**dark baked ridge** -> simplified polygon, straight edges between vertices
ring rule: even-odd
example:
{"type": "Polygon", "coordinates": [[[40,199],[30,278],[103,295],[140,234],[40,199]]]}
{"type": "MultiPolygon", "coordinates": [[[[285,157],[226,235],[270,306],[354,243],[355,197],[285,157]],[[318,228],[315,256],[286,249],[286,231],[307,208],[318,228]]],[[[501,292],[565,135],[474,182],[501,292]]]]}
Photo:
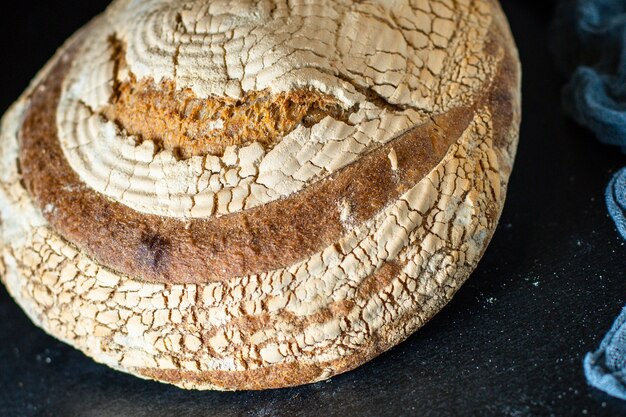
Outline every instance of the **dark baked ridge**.
{"type": "MultiPolygon", "coordinates": [[[[64,77],[78,48],[78,43],[69,48],[33,93],[20,133],[20,161],[24,183],[49,222],[59,234],[105,266],[143,281],[171,283],[199,283],[252,274],[288,266],[311,255],[338,240],[346,231],[340,220],[339,202],[348,202],[355,226],[370,218],[417,183],[440,162],[451,144],[455,142],[473,118],[475,108],[489,105],[494,116],[496,146],[502,144],[512,119],[510,82],[516,68],[508,53],[500,64],[498,78],[471,108],[456,108],[400,136],[326,179],[310,186],[293,196],[256,208],[218,218],[183,220],[139,213],[120,203],[111,200],[86,186],[68,164],[59,145],[56,126],[56,110],[64,77]],[[388,155],[393,147],[398,159],[398,171],[391,171],[388,155]],[[47,205],[55,210],[43,210],[47,205]]],[[[492,56],[503,52],[492,26],[488,51],[492,56]]]]}
{"type": "Polygon", "coordinates": [[[68,164],[58,141],[56,126],[56,110],[63,79],[78,46],[73,46],[57,63],[33,94],[23,122],[20,138],[20,161],[25,185],[41,209],[51,204],[55,210],[44,210],[45,217],[59,234],[92,256],[103,265],[145,281],[179,283],[197,283],[285,267],[305,258],[338,240],[345,231],[340,220],[339,201],[348,201],[355,225],[367,220],[412,187],[437,165],[471,120],[474,112],[468,108],[456,109],[404,134],[330,177],[288,198],[246,211],[218,218],[182,220],[140,213],[122,204],[111,200],[86,186],[68,164]],[[397,155],[398,169],[393,173],[388,156],[393,146],[397,155]]]}

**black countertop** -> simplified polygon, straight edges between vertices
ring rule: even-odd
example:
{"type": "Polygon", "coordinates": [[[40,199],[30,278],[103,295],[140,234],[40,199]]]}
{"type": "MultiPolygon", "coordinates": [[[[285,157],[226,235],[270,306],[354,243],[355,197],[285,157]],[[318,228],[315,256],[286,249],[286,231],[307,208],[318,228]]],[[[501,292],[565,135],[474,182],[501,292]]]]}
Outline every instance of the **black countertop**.
{"type": "MultiPolygon", "coordinates": [[[[478,268],[449,305],[428,324],[402,344],[355,371],[305,387],[259,392],[188,392],[166,385],[141,380],[101,366],[33,326],[4,290],[0,289],[0,416],[201,416],[348,415],[401,416],[496,415],[500,416],[553,415],[626,415],[626,404],[587,386],[581,369],[584,353],[595,348],[626,300],[626,248],[605,211],[603,191],[612,173],[626,164],[626,155],[596,142],[590,133],[565,119],[560,112],[559,93],[563,80],[555,73],[546,45],[550,3],[502,0],[520,50],[524,70],[523,121],[519,151],[504,212],[497,233],[478,268]]],[[[69,34],[106,6],[106,0],[72,1],[22,1],[3,6],[0,22],[2,49],[0,112],[4,110],[26,86],[28,81],[69,34]]]]}

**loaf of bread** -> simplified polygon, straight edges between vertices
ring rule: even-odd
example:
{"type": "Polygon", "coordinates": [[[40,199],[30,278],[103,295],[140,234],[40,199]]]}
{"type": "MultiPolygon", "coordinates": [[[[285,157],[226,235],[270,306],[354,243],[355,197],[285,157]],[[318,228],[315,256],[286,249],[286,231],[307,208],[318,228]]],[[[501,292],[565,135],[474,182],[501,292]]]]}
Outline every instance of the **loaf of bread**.
{"type": "Polygon", "coordinates": [[[1,278],[12,296],[36,325],[102,363],[122,371],[192,389],[264,389],[316,382],[355,368],[405,339],[441,309],[468,277],[483,254],[499,220],[516,149],[520,116],[520,71],[516,48],[497,0],[117,0],[67,42],[2,119],[0,145],[1,278]]]}

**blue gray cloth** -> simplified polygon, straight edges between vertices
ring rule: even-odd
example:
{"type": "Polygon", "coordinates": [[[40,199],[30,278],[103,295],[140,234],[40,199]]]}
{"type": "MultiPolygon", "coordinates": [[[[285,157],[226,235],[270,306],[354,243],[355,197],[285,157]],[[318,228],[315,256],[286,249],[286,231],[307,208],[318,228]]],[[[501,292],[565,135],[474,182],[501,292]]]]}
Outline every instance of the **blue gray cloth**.
{"type": "Polygon", "coordinates": [[[566,113],[579,123],[593,131],[598,139],[604,143],[621,146],[626,151],[626,0],[562,0],[558,5],[552,30],[553,36],[553,48],[560,70],[571,79],[563,91],[563,103],[566,113]]]}
{"type": "MultiPolygon", "coordinates": [[[[552,29],[553,50],[560,70],[570,79],[563,91],[563,106],[566,113],[580,124],[590,129],[601,142],[621,147],[626,153],[626,0],[559,0],[552,29]]],[[[626,306],[596,352],[586,354],[584,362],[584,371],[589,384],[614,396],[626,400],[626,306]]],[[[620,234],[626,239],[626,168],[622,168],[611,180],[606,190],[606,204],[620,234]]]]}
{"type": "Polygon", "coordinates": [[[606,202],[608,210],[615,223],[618,230],[622,236],[626,237],[626,168],[623,168],[617,172],[610,182],[606,190],[606,202]]]}
{"type": "Polygon", "coordinates": [[[615,397],[626,400],[626,307],[625,307],[601,343],[599,349],[595,352],[587,354],[584,360],[584,367],[585,375],[589,383],[595,387],[602,390],[615,397]]]}

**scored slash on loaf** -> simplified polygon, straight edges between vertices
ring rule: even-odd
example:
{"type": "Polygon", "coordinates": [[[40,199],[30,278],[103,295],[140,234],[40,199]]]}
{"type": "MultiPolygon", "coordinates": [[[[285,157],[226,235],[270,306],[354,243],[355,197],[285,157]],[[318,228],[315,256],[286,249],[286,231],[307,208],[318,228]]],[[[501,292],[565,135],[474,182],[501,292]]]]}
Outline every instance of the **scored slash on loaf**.
{"type": "Polygon", "coordinates": [[[405,339],[442,308],[474,269],[494,232],[501,211],[516,149],[520,116],[520,70],[515,46],[502,11],[495,0],[298,1],[211,1],[117,0],[65,44],[3,118],[0,142],[0,236],[2,281],[33,322],[102,363],[132,374],[195,389],[264,389],[315,382],[354,368],[405,339]]]}

